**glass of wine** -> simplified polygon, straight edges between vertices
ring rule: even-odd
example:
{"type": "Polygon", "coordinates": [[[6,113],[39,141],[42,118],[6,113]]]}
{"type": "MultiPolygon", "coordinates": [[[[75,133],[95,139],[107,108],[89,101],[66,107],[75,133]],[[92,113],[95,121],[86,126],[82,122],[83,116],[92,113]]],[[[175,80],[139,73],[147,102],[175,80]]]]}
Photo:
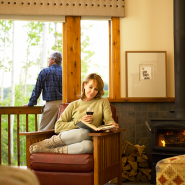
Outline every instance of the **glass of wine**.
{"type": "Polygon", "coordinates": [[[86,110],[86,114],[89,115],[93,115],[93,108],[91,107],[87,107],[86,110]]]}

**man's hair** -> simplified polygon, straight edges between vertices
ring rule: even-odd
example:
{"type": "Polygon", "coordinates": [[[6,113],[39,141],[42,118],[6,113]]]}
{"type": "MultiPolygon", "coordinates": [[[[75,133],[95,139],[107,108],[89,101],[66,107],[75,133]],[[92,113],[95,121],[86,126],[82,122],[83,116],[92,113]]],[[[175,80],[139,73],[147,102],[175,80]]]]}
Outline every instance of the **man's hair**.
{"type": "Polygon", "coordinates": [[[61,65],[62,59],[62,55],[59,51],[55,51],[51,53],[50,56],[51,59],[55,59],[55,62],[59,65],[61,65]]]}
{"type": "Polygon", "coordinates": [[[104,83],[102,79],[99,75],[95,73],[92,73],[88,75],[85,79],[82,84],[82,93],[79,97],[83,100],[85,98],[85,94],[84,85],[89,83],[91,80],[95,80],[97,84],[98,93],[97,94],[94,98],[95,99],[100,99],[104,94],[103,87],[104,89],[104,83]]]}

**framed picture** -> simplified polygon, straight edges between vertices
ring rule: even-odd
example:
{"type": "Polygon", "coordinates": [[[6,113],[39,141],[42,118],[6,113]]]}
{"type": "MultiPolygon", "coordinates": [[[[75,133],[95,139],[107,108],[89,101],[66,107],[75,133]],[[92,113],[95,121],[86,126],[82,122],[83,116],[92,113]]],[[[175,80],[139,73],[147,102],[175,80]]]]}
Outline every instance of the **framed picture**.
{"type": "Polygon", "coordinates": [[[165,51],[126,51],[125,55],[126,57],[126,94],[127,98],[165,98],[167,97],[166,92],[166,62],[167,52],[165,51]]]}

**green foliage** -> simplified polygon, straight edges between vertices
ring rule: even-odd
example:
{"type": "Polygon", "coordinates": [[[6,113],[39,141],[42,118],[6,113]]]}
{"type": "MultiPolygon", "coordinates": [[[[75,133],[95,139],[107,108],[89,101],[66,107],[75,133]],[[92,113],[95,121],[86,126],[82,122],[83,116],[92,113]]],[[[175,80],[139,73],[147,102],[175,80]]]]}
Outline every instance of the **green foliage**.
{"type": "MultiPolygon", "coordinates": [[[[89,68],[92,63],[91,62],[91,58],[95,53],[93,51],[89,50],[87,50],[87,48],[90,44],[90,40],[89,36],[84,36],[84,35],[83,31],[81,35],[82,40],[81,45],[81,52],[82,52],[84,56],[82,60],[81,61],[81,81],[82,83],[87,75],[88,68],[89,68]]],[[[82,31],[84,30],[88,31],[89,28],[93,26],[91,25],[88,27],[82,27],[82,31]]]]}
{"type": "Polygon", "coordinates": [[[62,53],[62,33],[56,32],[55,31],[54,36],[58,38],[57,39],[56,44],[53,45],[51,49],[55,51],[58,51],[62,53]]]}
{"type": "Polygon", "coordinates": [[[41,34],[43,30],[43,22],[30,22],[25,26],[23,27],[27,28],[27,34],[28,36],[27,41],[29,44],[29,45],[33,46],[37,46],[39,43],[41,39],[41,34]]]}
{"type": "Polygon", "coordinates": [[[107,91],[104,91],[105,93],[103,97],[108,97],[109,95],[108,89],[107,91]]]}
{"type": "Polygon", "coordinates": [[[1,136],[1,152],[2,158],[1,156],[2,160],[2,164],[5,165],[3,164],[8,164],[8,135],[7,120],[7,116],[2,116],[1,133],[2,131],[1,136]]]}
{"type": "MultiPolygon", "coordinates": [[[[1,50],[4,54],[2,55],[0,55],[0,69],[3,68],[3,64],[5,60],[5,59],[9,59],[9,57],[7,56],[5,56],[5,49],[4,48],[10,47],[11,42],[9,38],[10,38],[10,30],[12,25],[12,21],[2,20],[0,20],[0,47],[1,48],[0,52],[1,50]]],[[[5,63],[4,66],[4,71],[7,72],[9,71],[9,73],[11,69],[10,64],[11,66],[11,61],[9,61],[8,64],[9,66],[7,67],[5,63]]]]}
{"type": "Polygon", "coordinates": [[[10,20],[8,21],[4,20],[0,20],[0,29],[1,35],[0,40],[4,42],[5,42],[5,38],[8,42],[10,42],[9,35],[9,30],[11,29],[12,21],[10,20]],[[6,33],[6,37],[2,36],[2,31],[5,35],[6,33]]]}

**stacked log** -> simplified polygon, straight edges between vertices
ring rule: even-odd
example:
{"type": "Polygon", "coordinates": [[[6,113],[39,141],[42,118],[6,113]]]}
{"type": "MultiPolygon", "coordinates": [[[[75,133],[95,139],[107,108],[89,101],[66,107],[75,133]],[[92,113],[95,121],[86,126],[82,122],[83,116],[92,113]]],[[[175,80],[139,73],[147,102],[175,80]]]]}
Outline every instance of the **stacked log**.
{"type": "MultiPolygon", "coordinates": [[[[127,141],[124,141],[124,143],[122,147],[122,181],[125,182],[129,181],[130,182],[136,182],[141,181],[143,182],[151,180],[151,169],[149,169],[148,162],[148,158],[146,154],[143,151],[145,147],[146,146],[133,145],[127,141]]],[[[109,182],[112,183],[117,183],[117,179],[116,178],[109,182]]]]}
{"type": "Polygon", "coordinates": [[[145,146],[133,145],[127,141],[124,141],[124,143],[122,147],[122,181],[131,181],[133,182],[138,181],[142,181],[142,182],[151,180],[151,173],[150,175],[151,170],[148,165],[148,159],[147,155],[142,151],[144,150],[145,146]]]}

